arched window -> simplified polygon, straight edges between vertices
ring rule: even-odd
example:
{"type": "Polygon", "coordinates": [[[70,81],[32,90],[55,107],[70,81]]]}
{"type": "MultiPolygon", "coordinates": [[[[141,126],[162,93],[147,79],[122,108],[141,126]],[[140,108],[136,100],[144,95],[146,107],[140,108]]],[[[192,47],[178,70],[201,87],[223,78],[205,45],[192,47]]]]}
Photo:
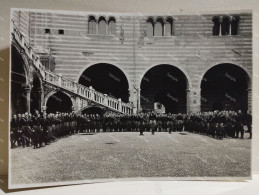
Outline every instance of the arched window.
{"type": "Polygon", "coordinates": [[[94,16],[90,16],[88,22],[88,34],[96,34],[96,20],[94,16]]]}
{"type": "Polygon", "coordinates": [[[221,34],[224,35],[229,35],[230,25],[230,21],[229,17],[224,17],[222,18],[221,29],[221,34]]]}
{"type": "Polygon", "coordinates": [[[163,19],[162,18],[158,18],[155,24],[154,31],[154,35],[157,36],[163,36],[163,24],[164,26],[163,19]]]}
{"type": "Polygon", "coordinates": [[[107,25],[105,18],[101,16],[98,21],[98,34],[102,35],[106,35],[107,34],[106,31],[106,23],[107,25]]]}
{"type": "Polygon", "coordinates": [[[212,20],[214,24],[213,29],[213,34],[214,36],[218,36],[220,32],[220,21],[219,17],[214,17],[212,20]]]}
{"type": "Polygon", "coordinates": [[[108,23],[109,27],[108,25],[109,28],[108,29],[109,34],[114,34],[112,35],[116,34],[116,21],[114,17],[110,17],[108,23]]]}
{"type": "Polygon", "coordinates": [[[148,18],[147,23],[147,37],[149,38],[154,36],[154,22],[152,18],[148,18]]]}
{"type": "Polygon", "coordinates": [[[173,35],[173,29],[172,31],[173,23],[173,19],[170,17],[169,16],[166,20],[166,22],[164,28],[164,34],[165,36],[169,36],[173,35]]]}
{"type": "Polygon", "coordinates": [[[239,26],[239,17],[238,16],[234,16],[232,19],[231,26],[231,35],[237,35],[238,34],[239,26]]]}

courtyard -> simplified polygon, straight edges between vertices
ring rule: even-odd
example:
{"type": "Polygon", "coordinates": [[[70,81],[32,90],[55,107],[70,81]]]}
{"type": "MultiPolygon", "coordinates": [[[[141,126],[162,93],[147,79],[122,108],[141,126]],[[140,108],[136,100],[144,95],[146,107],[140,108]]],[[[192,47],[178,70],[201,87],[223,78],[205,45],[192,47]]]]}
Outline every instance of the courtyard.
{"type": "Polygon", "coordinates": [[[23,184],[42,183],[79,180],[116,178],[163,177],[249,177],[251,168],[250,163],[251,153],[251,141],[246,134],[244,139],[228,139],[218,140],[207,136],[183,132],[173,132],[171,135],[166,132],[157,132],[154,136],[149,132],[145,132],[143,136],[139,136],[139,132],[112,132],[108,133],[81,133],[59,139],[51,144],[38,149],[31,147],[11,149],[11,182],[13,185],[18,184],[23,184]]]}

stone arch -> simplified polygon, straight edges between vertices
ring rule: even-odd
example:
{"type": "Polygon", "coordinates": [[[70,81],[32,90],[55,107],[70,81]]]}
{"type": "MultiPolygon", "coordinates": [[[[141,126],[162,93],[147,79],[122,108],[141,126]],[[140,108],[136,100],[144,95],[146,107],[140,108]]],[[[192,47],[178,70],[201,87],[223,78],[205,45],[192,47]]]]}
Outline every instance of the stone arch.
{"type": "Polygon", "coordinates": [[[164,18],[160,17],[157,17],[154,25],[154,36],[163,36],[164,34],[164,27],[165,21],[164,23],[164,18]]]}
{"type": "MultiPolygon", "coordinates": [[[[58,94],[55,99],[56,99],[57,104],[56,105],[56,111],[64,112],[62,111],[70,112],[74,110],[75,105],[75,101],[73,97],[68,93],[64,91],[58,90],[53,90],[46,95],[44,99],[44,107],[47,112],[48,112],[49,108],[48,107],[48,102],[50,99],[50,98],[56,94],[58,94]],[[62,94],[62,97],[66,97],[65,101],[63,102],[62,103],[62,98],[59,98],[59,95],[62,94]],[[66,106],[64,109],[63,105],[66,106]],[[68,101],[69,100],[71,101],[68,101]]],[[[54,110],[53,108],[52,110],[54,110]]]]}
{"type": "Polygon", "coordinates": [[[231,18],[228,16],[223,16],[221,20],[221,35],[225,36],[223,35],[229,35],[230,33],[231,18]]]}
{"type": "Polygon", "coordinates": [[[89,15],[88,18],[88,34],[96,34],[97,32],[97,20],[95,16],[93,15],[89,15]]]}
{"type": "Polygon", "coordinates": [[[219,16],[215,16],[212,18],[212,22],[214,23],[212,31],[212,33],[214,36],[218,36],[220,33],[221,18],[219,16]]]}
{"type": "Polygon", "coordinates": [[[83,69],[83,70],[80,74],[78,79],[78,83],[88,87],[92,86],[94,89],[102,93],[106,94],[115,98],[120,98],[124,102],[128,102],[129,100],[129,90],[130,86],[129,81],[124,71],[112,63],[106,63],[108,62],[104,63],[96,63],[83,69]]]}
{"type": "Polygon", "coordinates": [[[204,77],[204,76],[206,73],[207,72],[212,68],[218,65],[225,64],[230,64],[238,67],[242,69],[246,72],[247,76],[247,78],[249,81],[249,85],[251,88],[252,80],[252,75],[251,71],[250,71],[244,66],[240,64],[233,62],[225,62],[221,61],[223,62],[219,62],[216,64],[212,64],[209,66],[208,66],[204,69],[203,70],[202,74],[200,74],[198,82],[198,85],[200,88],[202,80],[204,77]]]}
{"type": "Polygon", "coordinates": [[[11,48],[11,73],[10,77],[11,83],[11,110],[12,114],[17,114],[21,113],[30,112],[30,91],[31,89],[29,76],[30,72],[29,66],[26,57],[23,53],[24,52],[18,45],[13,42],[11,48]]]}
{"type": "Polygon", "coordinates": [[[140,89],[140,87],[142,79],[146,73],[147,72],[154,67],[155,67],[162,64],[166,64],[174,67],[179,69],[182,73],[183,72],[187,79],[187,84],[188,90],[190,87],[191,89],[193,85],[192,82],[191,78],[186,70],[179,65],[174,65],[169,62],[167,64],[166,60],[165,62],[152,64],[152,65],[147,67],[143,70],[141,75],[139,76],[139,80],[136,82],[139,84],[137,84],[140,89]]]}
{"type": "Polygon", "coordinates": [[[155,25],[154,18],[152,17],[148,17],[146,21],[147,28],[146,26],[147,29],[146,32],[148,38],[150,38],[154,36],[154,23],[155,25]]]}
{"type": "Polygon", "coordinates": [[[124,67],[120,65],[116,63],[115,63],[112,61],[93,61],[95,62],[88,63],[85,67],[81,68],[81,69],[78,74],[78,77],[76,78],[76,82],[79,82],[79,80],[84,71],[94,65],[99,64],[110,64],[117,67],[118,68],[123,72],[127,79],[129,86],[129,88],[132,88],[133,85],[131,79],[129,78],[131,78],[127,71],[123,68],[124,67]]]}
{"type": "Polygon", "coordinates": [[[158,64],[160,65],[153,66],[147,70],[141,78],[140,87],[141,92],[140,93],[140,97],[139,101],[144,112],[153,110],[154,104],[156,102],[160,102],[165,106],[166,112],[175,113],[186,113],[188,110],[188,95],[187,90],[189,87],[189,82],[187,77],[183,71],[179,68],[175,66],[168,64],[158,64]]]}
{"type": "Polygon", "coordinates": [[[97,105],[88,105],[84,107],[78,111],[79,113],[84,114],[88,114],[86,115],[91,114],[96,114],[103,115],[106,111],[106,110],[103,106],[97,105]]]}
{"type": "Polygon", "coordinates": [[[223,110],[238,110],[240,109],[244,111],[251,110],[252,97],[251,84],[251,76],[248,71],[244,68],[235,64],[227,63],[221,63],[208,68],[202,76],[200,83],[201,95],[201,111],[223,110]]]}
{"type": "MultiPolygon", "coordinates": [[[[23,67],[25,74],[26,80],[26,84],[29,84],[30,82],[29,78],[30,76],[30,70],[29,61],[26,56],[24,52],[25,52],[23,48],[22,48],[14,41],[12,41],[11,53],[11,57],[14,57],[14,55],[19,56],[20,56],[20,60],[21,58],[23,62],[22,64],[23,64],[22,68],[23,67]]],[[[12,61],[13,63],[13,60],[12,61]]]]}

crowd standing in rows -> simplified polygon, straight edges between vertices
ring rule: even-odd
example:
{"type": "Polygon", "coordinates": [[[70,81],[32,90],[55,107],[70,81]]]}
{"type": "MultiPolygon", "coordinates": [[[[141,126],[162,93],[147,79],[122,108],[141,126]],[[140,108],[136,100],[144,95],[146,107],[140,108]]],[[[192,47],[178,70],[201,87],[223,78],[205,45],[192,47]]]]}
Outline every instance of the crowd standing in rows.
{"type": "Polygon", "coordinates": [[[11,147],[21,146],[26,147],[33,145],[34,148],[39,148],[52,142],[59,138],[68,136],[77,133],[115,132],[126,132],[124,131],[139,132],[141,136],[146,132],[151,132],[153,136],[157,132],[167,132],[170,134],[176,131],[184,131],[206,135],[219,139],[228,138],[243,138],[245,130],[250,134],[250,138],[252,138],[252,133],[251,129],[252,121],[252,117],[250,111],[244,114],[239,110],[238,112],[234,111],[224,111],[202,112],[187,114],[160,114],[153,112],[145,113],[141,113],[133,115],[126,115],[113,113],[109,113],[102,116],[95,114],[91,114],[61,113],[39,113],[37,110],[33,115],[29,113],[14,115],[11,121],[11,147]]]}

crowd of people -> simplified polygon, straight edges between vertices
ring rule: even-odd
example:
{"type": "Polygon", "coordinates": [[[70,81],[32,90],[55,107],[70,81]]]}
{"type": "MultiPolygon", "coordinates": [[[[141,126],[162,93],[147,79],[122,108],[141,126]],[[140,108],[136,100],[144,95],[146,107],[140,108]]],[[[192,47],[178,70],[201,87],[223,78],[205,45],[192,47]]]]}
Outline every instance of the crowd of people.
{"type": "Polygon", "coordinates": [[[219,139],[230,137],[231,138],[244,138],[244,132],[246,131],[250,134],[250,138],[252,138],[252,132],[251,128],[252,122],[251,112],[243,113],[239,110],[238,112],[234,111],[224,111],[202,112],[187,114],[162,114],[153,112],[128,115],[113,113],[109,113],[102,116],[98,114],[90,114],[62,113],[58,112],[54,113],[39,113],[37,110],[34,114],[28,113],[13,115],[11,122],[11,147],[13,148],[18,146],[27,147],[32,145],[35,148],[39,148],[52,142],[53,142],[59,138],[68,136],[77,133],[115,132],[124,132],[126,131],[139,132],[139,135],[144,135],[144,132],[149,132],[153,135],[157,132],[167,132],[170,134],[176,131],[184,131],[206,135],[219,139]]]}

